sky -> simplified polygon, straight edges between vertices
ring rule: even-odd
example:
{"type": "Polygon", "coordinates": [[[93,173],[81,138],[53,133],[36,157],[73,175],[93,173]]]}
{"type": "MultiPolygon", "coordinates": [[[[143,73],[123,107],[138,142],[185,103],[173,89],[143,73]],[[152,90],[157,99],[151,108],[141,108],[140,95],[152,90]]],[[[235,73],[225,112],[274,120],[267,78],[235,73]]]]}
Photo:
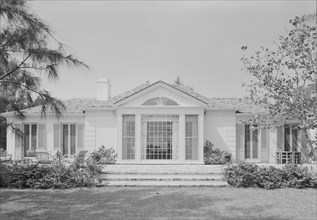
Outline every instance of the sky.
{"type": "Polygon", "coordinates": [[[49,91],[54,96],[61,99],[78,98],[96,98],[96,81],[100,78],[108,78],[112,85],[112,97],[148,81],[153,82],[161,80],[172,84],[178,75],[184,83],[191,86],[199,93],[208,97],[243,97],[247,95],[241,84],[251,79],[250,75],[240,70],[243,66],[240,60],[243,54],[240,46],[247,45],[250,53],[254,52],[262,46],[273,48],[280,35],[285,35],[287,29],[290,29],[289,20],[297,16],[316,13],[316,1],[259,1],[144,1],[108,1],[104,0],[94,1],[81,1],[75,0],[65,1],[57,0],[53,1],[40,0],[29,2],[31,10],[51,26],[57,39],[65,44],[68,52],[79,58],[91,67],[90,71],[83,69],[60,69],[60,79],[54,82],[43,79],[43,88],[49,91]]]}

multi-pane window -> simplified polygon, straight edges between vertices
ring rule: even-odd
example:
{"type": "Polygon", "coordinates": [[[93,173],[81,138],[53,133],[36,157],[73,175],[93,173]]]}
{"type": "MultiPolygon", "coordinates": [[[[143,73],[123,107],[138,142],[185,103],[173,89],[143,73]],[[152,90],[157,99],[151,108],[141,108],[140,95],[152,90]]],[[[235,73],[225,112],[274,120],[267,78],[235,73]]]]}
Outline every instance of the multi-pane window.
{"type": "Polygon", "coordinates": [[[155,106],[159,105],[166,106],[174,106],[179,105],[176,102],[170,99],[163,97],[156,97],[158,98],[153,98],[149,100],[142,104],[145,106],[155,106]]]}
{"type": "Polygon", "coordinates": [[[186,160],[197,160],[198,158],[198,115],[186,115],[185,118],[185,123],[186,127],[185,129],[186,147],[186,160]]]}
{"type": "Polygon", "coordinates": [[[63,124],[62,127],[62,135],[63,155],[75,155],[76,153],[76,124],[63,124]]]}
{"type": "Polygon", "coordinates": [[[27,151],[32,151],[37,149],[37,124],[24,124],[23,130],[24,132],[24,150],[26,156],[27,151]]]}
{"type": "Polygon", "coordinates": [[[135,115],[123,115],[122,118],[122,125],[123,123],[122,130],[122,155],[122,159],[135,159],[135,115]]]}
{"type": "Polygon", "coordinates": [[[285,125],[284,128],[284,151],[291,151],[296,152],[298,148],[298,142],[299,142],[298,138],[299,134],[299,130],[294,126],[289,125],[285,125]]]}
{"type": "Polygon", "coordinates": [[[257,159],[258,157],[258,132],[257,125],[254,125],[252,129],[251,126],[252,125],[245,125],[245,159],[257,159]]]}
{"type": "Polygon", "coordinates": [[[146,159],[172,159],[172,122],[154,121],[150,122],[147,122],[147,150],[146,159]]]}
{"type": "Polygon", "coordinates": [[[142,159],[155,160],[170,160],[178,158],[178,131],[179,119],[178,115],[142,115],[141,137],[142,155],[142,159]]]}

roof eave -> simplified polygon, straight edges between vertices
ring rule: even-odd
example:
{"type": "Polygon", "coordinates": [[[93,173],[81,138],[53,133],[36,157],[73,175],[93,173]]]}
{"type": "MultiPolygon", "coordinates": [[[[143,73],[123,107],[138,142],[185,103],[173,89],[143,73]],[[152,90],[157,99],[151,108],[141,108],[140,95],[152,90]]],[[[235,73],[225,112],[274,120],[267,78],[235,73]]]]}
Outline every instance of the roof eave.
{"type": "Polygon", "coordinates": [[[154,83],[141,89],[140,90],[133,93],[113,103],[116,105],[119,105],[127,99],[135,95],[136,94],[141,92],[149,88],[159,84],[163,84],[170,87],[195,99],[200,102],[201,102],[205,105],[204,107],[208,106],[209,104],[203,100],[200,99],[186,92],[163,81],[158,81],[154,83]]]}
{"type": "Polygon", "coordinates": [[[116,108],[114,105],[113,107],[109,107],[97,108],[83,108],[83,111],[97,111],[112,110],[116,110],[116,108]]]}

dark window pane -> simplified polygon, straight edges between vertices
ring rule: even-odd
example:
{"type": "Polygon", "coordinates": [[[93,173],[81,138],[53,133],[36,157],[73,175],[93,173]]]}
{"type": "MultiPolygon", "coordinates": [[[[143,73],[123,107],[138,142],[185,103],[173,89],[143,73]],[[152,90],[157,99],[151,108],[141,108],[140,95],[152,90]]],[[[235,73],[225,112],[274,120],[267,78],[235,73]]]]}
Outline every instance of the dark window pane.
{"type": "Polygon", "coordinates": [[[296,152],[298,148],[298,129],[293,128],[292,131],[292,151],[296,152]]]}
{"type": "Polygon", "coordinates": [[[31,148],[32,150],[36,150],[37,142],[37,126],[36,124],[32,124],[31,127],[31,136],[32,134],[31,139],[31,148]]]}
{"type": "Polygon", "coordinates": [[[290,151],[290,126],[286,125],[284,127],[284,150],[286,151],[290,151]]]}
{"type": "Polygon", "coordinates": [[[133,115],[123,115],[122,118],[122,159],[135,159],[135,116],[133,115]]]}
{"type": "Polygon", "coordinates": [[[254,129],[252,132],[252,139],[253,137],[252,144],[253,158],[256,159],[254,158],[258,158],[258,129],[254,129]]]}
{"type": "Polygon", "coordinates": [[[68,154],[68,135],[69,137],[68,132],[68,124],[64,124],[63,127],[63,155],[68,154]]]}
{"type": "Polygon", "coordinates": [[[30,143],[30,131],[29,127],[30,128],[29,124],[25,124],[24,127],[24,150],[26,154],[26,151],[30,150],[30,145],[29,147],[30,143]]]}
{"type": "Polygon", "coordinates": [[[70,154],[73,155],[76,153],[76,126],[75,124],[71,124],[70,127],[70,148],[71,146],[70,150],[70,154]]]}
{"type": "Polygon", "coordinates": [[[251,151],[250,146],[250,125],[245,125],[245,159],[249,159],[250,157],[250,149],[251,151]]]}

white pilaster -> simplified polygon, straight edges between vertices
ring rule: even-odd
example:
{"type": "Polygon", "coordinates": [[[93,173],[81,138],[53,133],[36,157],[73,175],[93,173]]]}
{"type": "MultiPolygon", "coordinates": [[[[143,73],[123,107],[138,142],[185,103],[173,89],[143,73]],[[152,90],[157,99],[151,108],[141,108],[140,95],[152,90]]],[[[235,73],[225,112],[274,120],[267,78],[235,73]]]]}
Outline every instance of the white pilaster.
{"type": "Polygon", "coordinates": [[[122,114],[120,113],[118,113],[117,120],[118,120],[117,133],[118,134],[117,137],[117,144],[118,142],[117,149],[117,153],[118,159],[117,157],[118,162],[121,162],[122,160],[122,114]]]}
{"type": "Polygon", "coordinates": [[[140,114],[136,114],[135,117],[135,161],[141,161],[141,116],[140,114]]]}
{"type": "Polygon", "coordinates": [[[204,112],[203,112],[198,115],[198,161],[202,163],[204,163],[203,150],[204,152],[204,112]]]}
{"type": "Polygon", "coordinates": [[[183,114],[179,114],[179,150],[178,148],[179,156],[179,162],[185,162],[185,145],[186,147],[185,138],[185,114],[181,113],[183,114]]]}

